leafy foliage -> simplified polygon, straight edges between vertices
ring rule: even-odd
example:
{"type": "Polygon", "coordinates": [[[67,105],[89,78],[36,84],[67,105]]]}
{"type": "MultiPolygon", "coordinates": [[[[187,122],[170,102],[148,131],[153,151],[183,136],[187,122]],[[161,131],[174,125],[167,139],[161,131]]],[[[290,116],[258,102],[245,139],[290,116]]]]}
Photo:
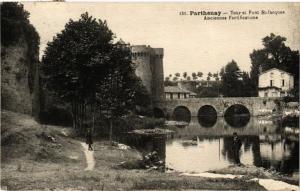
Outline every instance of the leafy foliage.
{"type": "Polygon", "coordinates": [[[268,70],[272,68],[277,68],[288,72],[293,74],[295,79],[295,84],[296,92],[299,92],[298,88],[299,76],[299,51],[295,51],[291,49],[285,45],[286,38],[272,33],[270,35],[263,38],[262,41],[264,47],[258,50],[254,50],[250,55],[252,65],[250,75],[254,87],[257,87],[258,83],[258,78],[260,67],[262,70],[262,72],[268,70]]]}
{"type": "MultiPolygon", "coordinates": [[[[28,60],[26,60],[29,66],[29,70],[28,77],[29,81],[28,82],[31,94],[33,91],[34,77],[34,72],[36,69],[38,63],[39,45],[40,38],[34,27],[30,24],[29,19],[29,12],[25,11],[22,4],[15,2],[5,2],[1,4],[1,44],[4,48],[8,46],[12,46],[20,42],[25,42],[28,47],[27,52],[27,56],[28,60]]],[[[2,50],[1,57],[5,56],[5,52],[6,51],[2,50]]]]}
{"type": "Polygon", "coordinates": [[[71,20],[66,24],[65,28],[61,33],[57,34],[53,41],[49,43],[42,60],[43,64],[42,70],[45,76],[46,88],[50,90],[64,100],[72,104],[73,124],[76,127],[82,127],[84,121],[90,121],[86,118],[95,118],[95,112],[102,114],[105,110],[111,116],[118,117],[125,113],[130,109],[133,109],[136,104],[149,104],[146,91],[142,85],[140,80],[135,76],[134,67],[131,61],[131,57],[130,48],[121,42],[113,43],[114,36],[112,32],[108,27],[106,21],[97,20],[86,13],[84,13],[78,21],[71,20]],[[87,110],[90,110],[90,116],[87,115],[87,110]],[[141,96],[145,99],[141,101],[141,96]]]}
{"type": "Polygon", "coordinates": [[[222,91],[224,96],[229,97],[238,97],[239,95],[239,94],[237,90],[240,90],[241,85],[242,85],[240,81],[239,82],[240,74],[240,69],[237,64],[233,59],[232,61],[227,64],[224,68],[222,68],[220,73],[222,81],[222,91]]]}
{"type": "Polygon", "coordinates": [[[219,84],[215,84],[210,87],[205,87],[197,88],[196,93],[197,93],[197,97],[219,97],[220,95],[220,86],[219,84]]]}
{"type": "Polygon", "coordinates": [[[25,34],[25,31],[29,24],[29,12],[25,11],[22,4],[19,4],[15,2],[6,2],[2,4],[1,5],[1,43],[5,46],[11,45],[15,43],[19,40],[21,36],[25,34]]]}
{"type": "Polygon", "coordinates": [[[97,21],[86,14],[81,15],[81,19],[77,21],[70,20],[66,25],[64,30],[54,38],[52,42],[49,42],[42,60],[43,64],[42,69],[47,79],[46,83],[46,87],[68,101],[71,101],[75,97],[79,99],[84,99],[90,96],[95,89],[96,81],[101,79],[105,71],[105,67],[109,64],[110,59],[109,54],[109,50],[112,49],[112,33],[108,28],[106,22],[102,22],[101,20],[97,21]]]}

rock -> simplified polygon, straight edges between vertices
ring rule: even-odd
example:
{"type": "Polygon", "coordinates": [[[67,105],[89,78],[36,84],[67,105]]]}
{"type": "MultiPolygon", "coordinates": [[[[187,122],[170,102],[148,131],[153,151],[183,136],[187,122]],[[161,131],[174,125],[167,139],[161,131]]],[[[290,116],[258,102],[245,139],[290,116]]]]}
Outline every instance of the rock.
{"type": "Polygon", "coordinates": [[[167,129],[156,128],[154,129],[142,129],[134,130],[128,133],[131,133],[143,135],[151,135],[162,134],[160,135],[171,134],[175,132],[167,129]]]}
{"type": "Polygon", "coordinates": [[[53,136],[49,135],[45,132],[42,132],[41,135],[41,137],[50,142],[51,142],[55,143],[56,141],[56,140],[53,136]]]}
{"type": "MultiPolygon", "coordinates": [[[[12,111],[32,115],[36,115],[39,111],[38,94],[39,92],[38,75],[39,77],[38,62],[37,58],[30,62],[33,59],[28,56],[29,49],[28,44],[29,39],[21,38],[17,44],[9,46],[3,46],[1,52],[1,65],[2,69],[1,76],[1,99],[2,104],[0,108],[12,111]]],[[[38,58],[38,55],[35,56],[38,58]]]]}
{"type": "Polygon", "coordinates": [[[118,144],[118,148],[122,150],[126,150],[131,149],[131,147],[124,144],[118,144]]]}
{"type": "Polygon", "coordinates": [[[159,159],[158,153],[155,151],[148,153],[147,155],[143,156],[143,164],[144,168],[151,170],[161,170],[163,171],[165,167],[165,162],[159,159]]]}

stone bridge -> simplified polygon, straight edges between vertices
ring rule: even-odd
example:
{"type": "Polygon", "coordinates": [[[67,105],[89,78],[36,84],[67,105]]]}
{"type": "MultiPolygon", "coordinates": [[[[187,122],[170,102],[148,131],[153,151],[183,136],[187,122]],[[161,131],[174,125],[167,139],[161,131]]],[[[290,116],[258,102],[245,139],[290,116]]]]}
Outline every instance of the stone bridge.
{"type": "Polygon", "coordinates": [[[209,106],[213,108],[218,116],[224,116],[228,108],[235,105],[239,105],[244,107],[248,110],[250,115],[253,116],[263,115],[271,113],[275,110],[279,109],[280,105],[280,101],[276,98],[249,97],[232,97],[228,98],[196,98],[180,99],[166,100],[161,102],[157,102],[154,107],[154,112],[156,115],[160,115],[168,118],[172,117],[176,108],[184,108],[189,111],[191,116],[198,116],[199,109],[205,106],[209,106]]]}

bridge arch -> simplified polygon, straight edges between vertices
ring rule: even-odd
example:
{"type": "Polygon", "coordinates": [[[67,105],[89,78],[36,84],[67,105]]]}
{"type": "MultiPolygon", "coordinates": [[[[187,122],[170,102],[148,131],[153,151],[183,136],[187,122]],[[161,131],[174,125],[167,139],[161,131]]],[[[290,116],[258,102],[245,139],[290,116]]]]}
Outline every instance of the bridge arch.
{"type": "Polygon", "coordinates": [[[188,107],[180,105],[181,106],[177,106],[174,110],[173,113],[172,118],[177,121],[184,121],[189,123],[191,120],[191,112],[188,107]]]}
{"type": "Polygon", "coordinates": [[[197,115],[199,124],[204,127],[211,127],[215,125],[217,121],[217,115],[218,115],[217,111],[215,107],[211,105],[204,105],[199,108],[198,113],[197,115]]]}
{"type": "Polygon", "coordinates": [[[153,110],[153,116],[156,118],[165,118],[166,116],[163,110],[157,107],[154,107],[153,110]]]}
{"type": "Polygon", "coordinates": [[[245,105],[241,104],[233,104],[225,110],[224,117],[226,122],[232,127],[243,127],[247,125],[250,119],[250,112],[248,108],[245,105]]]}

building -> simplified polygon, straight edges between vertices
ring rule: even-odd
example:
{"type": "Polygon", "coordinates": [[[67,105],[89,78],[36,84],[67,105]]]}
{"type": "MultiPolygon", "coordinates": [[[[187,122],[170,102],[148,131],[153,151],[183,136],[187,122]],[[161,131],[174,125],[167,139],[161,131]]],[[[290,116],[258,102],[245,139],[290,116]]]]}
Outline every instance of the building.
{"type": "Polygon", "coordinates": [[[276,68],[273,68],[263,72],[259,75],[259,83],[258,87],[259,97],[281,97],[288,96],[288,92],[294,87],[294,78],[292,74],[276,68]]]}
{"type": "Polygon", "coordinates": [[[175,99],[183,99],[192,98],[196,97],[197,94],[193,92],[186,90],[177,86],[167,86],[164,88],[165,98],[166,100],[175,99]]]}
{"type": "Polygon", "coordinates": [[[153,102],[154,103],[157,101],[162,101],[165,99],[164,94],[164,84],[163,63],[163,59],[164,53],[163,48],[153,48],[149,46],[143,45],[134,45],[136,46],[131,46],[132,60],[132,61],[136,66],[136,75],[141,78],[143,84],[146,88],[150,95],[153,102]]]}

